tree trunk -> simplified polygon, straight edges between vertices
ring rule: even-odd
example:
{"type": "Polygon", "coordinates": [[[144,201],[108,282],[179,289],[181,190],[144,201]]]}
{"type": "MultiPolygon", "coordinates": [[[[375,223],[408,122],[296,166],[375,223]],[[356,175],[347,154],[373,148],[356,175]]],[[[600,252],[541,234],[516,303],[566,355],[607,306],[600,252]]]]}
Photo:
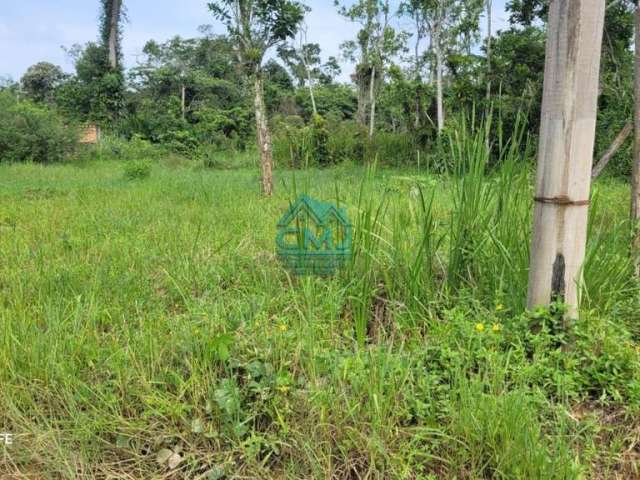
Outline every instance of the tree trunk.
{"type": "Polygon", "coordinates": [[[528,303],[529,309],[559,300],[570,307],[566,318],[573,318],[577,315],[578,289],[581,282],[581,269],[585,253],[590,179],[595,132],[600,58],[604,18],[604,2],[600,0],[552,0],[550,4],[539,146],[534,219],[529,278],[528,303]]]}
{"type": "Polygon", "coordinates": [[[441,46],[438,43],[435,47],[436,51],[436,76],[437,98],[437,125],[438,133],[440,134],[444,127],[444,116],[443,93],[443,63],[441,46]]]}
{"type": "Polygon", "coordinates": [[[444,20],[444,14],[442,11],[442,6],[438,7],[437,19],[434,26],[434,33],[433,46],[436,58],[436,88],[437,124],[438,134],[440,134],[444,127],[444,116],[443,93],[443,63],[442,40],[442,23],[444,20]]]}
{"type": "Polygon", "coordinates": [[[375,89],[376,74],[376,70],[375,65],[372,69],[370,83],[370,90],[369,95],[370,99],[371,107],[369,122],[369,138],[373,137],[375,125],[375,112],[376,108],[375,89]]]}
{"type": "Polygon", "coordinates": [[[307,73],[308,85],[309,92],[312,105],[312,109],[314,117],[316,114],[317,116],[317,107],[316,105],[314,91],[313,86],[313,82],[309,69],[305,62],[305,68],[307,73]]]}
{"type": "Polygon", "coordinates": [[[368,126],[367,117],[367,113],[370,102],[369,99],[370,86],[368,80],[371,72],[368,64],[361,64],[357,66],[356,76],[355,80],[358,88],[357,114],[356,114],[358,123],[363,127],[368,126]]]}
{"type": "Polygon", "coordinates": [[[181,84],[181,109],[182,119],[185,120],[186,106],[186,88],[185,83],[181,84]]]}
{"type": "Polygon", "coordinates": [[[271,135],[268,126],[266,110],[263,95],[263,83],[261,75],[259,73],[255,75],[254,87],[255,89],[255,98],[254,105],[255,109],[256,125],[257,143],[260,155],[262,174],[262,190],[264,195],[271,196],[273,191],[272,164],[273,166],[272,155],[271,135]]]}
{"type": "Polygon", "coordinates": [[[414,126],[414,130],[418,130],[420,123],[420,116],[421,112],[420,109],[421,105],[420,98],[420,92],[422,64],[419,53],[422,36],[420,17],[420,12],[418,9],[415,14],[416,27],[416,38],[414,54],[415,58],[415,77],[416,81],[415,90],[415,105],[414,126]]]}
{"type": "Polygon", "coordinates": [[[120,12],[122,3],[122,0],[111,0],[111,9],[109,21],[109,36],[108,41],[109,59],[109,63],[112,69],[117,69],[118,65],[118,44],[120,12]]]}
{"type": "Polygon", "coordinates": [[[486,0],[487,16],[487,41],[486,45],[487,49],[486,53],[487,55],[487,92],[486,94],[487,98],[487,102],[489,102],[491,97],[491,47],[492,37],[491,39],[492,31],[492,0],[486,0]]]}
{"type": "Polygon", "coordinates": [[[627,123],[619,133],[606,151],[593,168],[591,176],[595,180],[601,173],[615,154],[624,143],[630,134],[633,128],[633,123],[627,123]]]}
{"type": "Polygon", "coordinates": [[[634,91],[635,101],[634,124],[634,156],[631,183],[631,221],[633,222],[632,257],[635,267],[636,276],[640,275],[640,6],[636,8],[635,17],[635,42],[634,91]]]}

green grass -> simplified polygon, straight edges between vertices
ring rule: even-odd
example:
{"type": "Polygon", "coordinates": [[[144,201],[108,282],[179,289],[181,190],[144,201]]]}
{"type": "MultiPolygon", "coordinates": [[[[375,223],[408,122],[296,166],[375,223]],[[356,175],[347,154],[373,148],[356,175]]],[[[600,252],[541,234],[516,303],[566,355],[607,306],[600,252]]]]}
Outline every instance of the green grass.
{"type": "Polygon", "coordinates": [[[276,197],[261,198],[257,169],[223,171],[155,163],[149,176],[131,175],[122,162],[91,162],[76,166],[0,165],[0,431],[14,432],[17,439],[0,454],[0,474],[13,478],[237,478],[436,479],[637,478],[640,392],[638,295],[625,257],[627,186],[615,181],[599,182],[591,225],[581,320],[567,333],[554,311],[524,312],[531,199],[529,172],[512,164],[489,176],[481,165],[452,176],[431,176],[421,172],[343,166],[325,170],[276,172],[276,197]],[[327,201],[341,200],[355,224],[356,253],[348,270],[334,278],[294,278],[282,268],[274,254],[276,221],[288,206],[295,188],[327,201]]]}

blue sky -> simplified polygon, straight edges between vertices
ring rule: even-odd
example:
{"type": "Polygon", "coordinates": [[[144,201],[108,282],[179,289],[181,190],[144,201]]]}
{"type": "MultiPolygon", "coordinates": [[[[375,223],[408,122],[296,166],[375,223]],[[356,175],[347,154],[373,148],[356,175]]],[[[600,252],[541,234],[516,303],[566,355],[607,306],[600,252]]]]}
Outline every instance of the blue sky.
{"type": "MultiPolygon", "coordinates": [[[[97,21],[99,13],[99,0],[31,0],[7,1],[0,12],[0,77],[9,76],[17,80],[29,66],[39,61],[47,61],[60,65],[66,72],[73,69],[62,47],[97,39],[97,21]]],[[[223,28],[215,23],[207,8],[205,0],[124,0],[128,14],[128,22],[125,26],[123,50],[126,66],[134,65],[146,41],[152,39],[163,41],[177,34],[186,37],[197,36],[199,25],[214,24],[216,33],[224,33],[223,28]]],[[[307,16],[308,32],[308,41],[320,43],[325,58],[331,55],[339,56],[339,46],[343,41],[354,38],[358,25],[349,23],[337,14],[332,0],[307,0],[307,4],[313,9],[307,16]]],[[[494,0],[494,30],[505,26],[507,16],[504,11],[504,0],[494,0]]],[[[347,78],[350,68],[346,67],[342,77],[347,78]]]]}

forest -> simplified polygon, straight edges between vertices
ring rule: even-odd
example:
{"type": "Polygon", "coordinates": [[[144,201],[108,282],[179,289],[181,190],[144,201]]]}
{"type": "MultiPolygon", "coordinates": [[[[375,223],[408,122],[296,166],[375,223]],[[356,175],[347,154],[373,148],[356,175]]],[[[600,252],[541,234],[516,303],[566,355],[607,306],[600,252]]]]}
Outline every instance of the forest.
{"type": "MultiPolygon", "coordinates": [[[[57,162],[73,154],[73,138],[55,127],[66,123],[96,123],[117,142],[128,141],[197,161],[207,166],[224,165],[241,153],[255,148],[254,89],[251,69],[259,68],[264,87],[264,102],[273,138],[274,160],[283,167],[326,166],[349,160],[361,164],[376,155],[381,165],[404,166],[429,165],[435,172],[447,169],[446,131],[471,117],[493,116],[491,137],[512,137],[515,124],[524,120],[524,134],[535,144],[539,127],[545,52],[546,3],[540,0],[514,0],[506,4],[510,27],[482,37],[491,23],[491,1],[485,0],[426,2],[415,0],[392,5],[388,2],[357,2],[333,7],[359,27],[357,37],[342,46],[342,57],[323,58],[321,45],[307,42],[303,7],[283,27],[282,38],[257,39],[259,59],[238,60],[232,24],[226,29],[202,26],[200,37],[148,41],[135,65],[125,71],[118,46],[126,14],[119,12],[113,54],[109,51],[111,27],[109,5],[104,6],[99,41],[66,48],[76,67],[71,74],[45,61],[31,66],[17,83],[5,78],[2,85],[2,161],[57,162]],[[12,125],[14,108],[42,127],[45,143],[34,151],[18,125],[12,125]],[[345,59],[356,64],[350,83],[338,82],[345,59]]],[[[625,0],[607,6],[603,44],[595,158],[600,158],[633,117],[633,3],[625,0]]],[[[627,175],[631,168],[631,149],[625,144],[609,168],[612,174],[627,175]]],[[[492,159],[499,154],[493,147],[492,159]]]]}
{"type": "Polygon", "coordinates": [[[28,67],[20,78],[0,77],[0,479],[408,479],[640,479],[640,7],[631,0],[505,0],[506,22],[497,27],[495,0],[332,0],[313,8],[336,12],[355,33],[331,56],[307,23],[314,10],[302,0],[210,0],[197,37],[149,38],[135,61],[125,60],[123,41],[137,26],[127,15],[128,0],[97,0],[90,7],[96,12],[95,41],[64,46],[72,72],[45,59],[28,67]],[[286,248],[298,255],[342,255],[328,270],[309,272],[282,260],[286,248]],[[289,246],[284,239],[292,232],[306,237],[289,246]],[[317,218],[334,214],[335,227],[317,218]],[[339,231],[335,246],[325,228],[339,231]]]}

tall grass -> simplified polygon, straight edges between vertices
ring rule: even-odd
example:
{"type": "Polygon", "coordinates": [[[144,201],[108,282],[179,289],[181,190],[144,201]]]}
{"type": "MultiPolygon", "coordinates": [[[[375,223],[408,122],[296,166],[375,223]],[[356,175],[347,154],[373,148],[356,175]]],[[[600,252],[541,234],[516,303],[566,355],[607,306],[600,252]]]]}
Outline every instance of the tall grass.
{"type": "MultiPolygon", "coordinates": [[[[533,207],[531,179],[530,149],[524,115],[519,115],[510,139],[503,138],[501,125],[492,126],[492,117],[476,118],[472,115],[470,119],[462,118],[448,133],[449,160],[451,167],[445,175],[449,191],[436,197],[430,189],[434,177],[423,173],[402,178],[400,187],[389,178],[381,193],[379,184],[384,175],[374,163],[363,178],[355,206],[355,253],[349,277],[356,286],[352,296],[355,331],[359,342],[363,343],[368,321],[376,321],[376,302],[400,315],[404,312],[411,316],[428,313],[430,304],[454,302],[471,298],[490,310],[496,306],[514,313],[525,311],[533,207]],[[497,135],[495,143],[488,142],[490,131],[497,135]]],[[[629,241],[627,224],[601,215],[596,195],[590,217],[589,238],[585,263],[582,308],[599,308],[602,312],[639,291],[633,277],[627,247],[629,241]]]]}
{"type": "Polygon", "coordinates": [[[562,350],[566,337],[552,311],[524,312],[532,202],[525,139],[497,140],[487,152],[487,122],[467,120],[448,136],[450,171],[438,177],[424,170],[389,170],[373,162],[367,169],[351,165],[292,172],[276,171],[278,189],[272,199],[261,198],[256,168],[234,171],[168,167],[160,161],[149,177],[130,182],[121,173],[125,161],[43,168],[32,165],[0,166],[0,339],[0,431],[16,432],[15,446],[2,451],[0,475],[36,475],[46,478],[333,478],[337,480],[404,478],[579,478],[604,471],[629,472],[640,393],[640,358],[634,330],[625,326],[637,304],[624,297],[638,294],[628,272],[626,210],[618,197],[627,195],[624,184],[601,184],[591,214],[583,303],[586,313],[576,326],[574,349],[562,350]],[[282,267],[274,254],[275,223],[300,192],[345,206],[354,226],[354,253],[348,268],[334,277],[296,277],[282,267]]]}

